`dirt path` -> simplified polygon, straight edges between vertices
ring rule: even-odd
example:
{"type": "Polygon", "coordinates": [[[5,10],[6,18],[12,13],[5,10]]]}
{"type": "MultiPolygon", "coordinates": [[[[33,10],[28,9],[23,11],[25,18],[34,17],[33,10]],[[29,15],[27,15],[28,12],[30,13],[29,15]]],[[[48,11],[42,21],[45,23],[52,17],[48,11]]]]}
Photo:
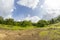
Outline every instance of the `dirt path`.
{"type": "Polygon", "coordinates": [[[18,31],[20,30],[16,31],[6,30],[0,30],[0,40],[39,40],[40,38],[38,34],[38,30],[26,30],[18,31]]]}
{"type": "Polygon", "coordinates": [[[51,35],[55,36],[53,34],[55,34],[55,32],[51,31],[53,30],[57,30],[55,29],[50,30],[52,29],[33,29],[31,30],[20,30],[16,31],[8,30],[0,30],[0,40],[54,40],[60,40],[60,39],[59,39],[60,37],[59,38],[57,39],[58,38],[55,39],[55,38],[58,34],[60,36],[60,35],[60,34],[56,33],[57,34],[54,38],[52,38],[49,36],[51,35]],[[48,35],[45,35],[46,33],[48,35]],[[41,34],[42,32],[42,36],[41,34]],[[44,32],[45,34],[43,34],[44,32]],[[48,31],[50,32],[47,32],[48,31]],[[52,33],[52,32],[53,32],[54,33],[52,33]]]}

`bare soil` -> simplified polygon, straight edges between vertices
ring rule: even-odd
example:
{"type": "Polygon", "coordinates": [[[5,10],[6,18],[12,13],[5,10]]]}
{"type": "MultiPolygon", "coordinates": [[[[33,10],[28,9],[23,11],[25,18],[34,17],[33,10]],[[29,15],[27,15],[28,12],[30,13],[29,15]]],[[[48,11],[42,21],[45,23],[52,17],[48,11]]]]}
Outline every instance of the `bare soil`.
{"type": "MultiPolygon", "coordinates": [[[[40,29],[40,28],[37,28],[37,29],[31,29],[31,30],[3,30],[3,29],[0,29],[0,40],[60,40],[60,37],[58,39],[51,39],[49,35],[50,32],[45,37],[42,37],[39,35],[40,32],[42,32],[42,31],[47,31],[47,30],[51,31],[51,30],[57,30],[57,29],[51,29],[51,28],[50,29],[40,29]]],[[[60,36],[60,34],[56,34],[60,36]]],[[[58,30],[59,30],[59,29],[58,30]]]]}

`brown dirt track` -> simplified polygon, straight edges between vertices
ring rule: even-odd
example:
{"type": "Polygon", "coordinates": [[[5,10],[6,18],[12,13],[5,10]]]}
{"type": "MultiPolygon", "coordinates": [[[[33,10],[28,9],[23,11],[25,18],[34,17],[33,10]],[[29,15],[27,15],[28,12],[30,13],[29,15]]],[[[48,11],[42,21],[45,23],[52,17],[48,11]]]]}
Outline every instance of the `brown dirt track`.
{"type": "MultiPolygon", "coordinates": [[[[49,32],[45,37],[41,37],[39,34],[40,32],[49,30],[49,31],[53,30],[57,30],[57,29],[53,29],[49,28],[51,29],[38,29],[26,30],[16,30],[18,31],[10,30],[0,30],[0,40],[55,40],[60,40],[60,39],[59,39],[60,37],[59,38],[57,39],[50,39],[49,33],[51,32],[49,32]]],[[[60,34],[58,35],[60,36],[60,34]]],[[[58,29],[58,30],[59,30],[60,29],[58,29]]]]}

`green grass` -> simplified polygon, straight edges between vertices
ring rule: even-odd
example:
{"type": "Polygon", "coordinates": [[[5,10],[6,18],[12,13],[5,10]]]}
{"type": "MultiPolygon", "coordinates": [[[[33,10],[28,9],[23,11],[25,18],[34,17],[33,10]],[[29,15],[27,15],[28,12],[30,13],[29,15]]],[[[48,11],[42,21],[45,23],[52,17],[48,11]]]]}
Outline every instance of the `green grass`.
{"type": "Polygon", "coordinates": [[[43,28],[43,30],[39,32],[39,36],[40,36],[42,40],[46,38],[48,40],[60,40],[60,23],[58,23],[49,25],[48,26],[43,28]]]}
{"type": "Polygon", "coordinates": [[[44,40],[45,39],[45,40],[60,40],[60,23],[52,24],[45,27],[44,27],[43,28],[42,27],[28,26],[27,27],[21,27],[21,26],[3,25],[3,24],[0,24],[0,29],[9,29],[9,30],[30,30],[30,29],[35,29],[35,28],[38,28],[41,29],[40,32],[38,34],[39,35],[41,40],[44,40]],[[41,28],[42,28],[42,29],[41,28]]]}
{"type": "Polygon", "coordinates": [[[60,28],[60,23],[55,23],[57,24],[52,24],[44,27],[40,27],[30,26],[25,27],[17,26],[8,25],[0,24],[0,29],[5,29],[16,30],[27,30],[37,28],[41,28],[45,29],[52,28],[60,28]]]}
{"type": "Polygon", "coordinates": [[[51,27],[56,28],[54,27],[60,28],[60,22],[58,23],[49,25],[48,27],[51,27]]]}
{"type": "Polygon", "coordinates": [[[8,25],[0,24],[0,29],[4,29],[15,30],[27,30],[37,28],[33,26],[22,27],[20,26],[16,26],[8,25]]]}
{"type": "Polygon", "coordinates": [[[42,37],[43,37],[47,35],[48,33],[48,31],[42,31],[38,34],[42,37]]]}
{"type": "Polygon", "coordinates": [[[60,40],[60,30],[47,30],[45,31],[46,30],[42,31],[39,33],[39,37],[40,35],[41,39],[45,39],[44,38],[48,40],[50,39],[51,40],[60,40]]]}

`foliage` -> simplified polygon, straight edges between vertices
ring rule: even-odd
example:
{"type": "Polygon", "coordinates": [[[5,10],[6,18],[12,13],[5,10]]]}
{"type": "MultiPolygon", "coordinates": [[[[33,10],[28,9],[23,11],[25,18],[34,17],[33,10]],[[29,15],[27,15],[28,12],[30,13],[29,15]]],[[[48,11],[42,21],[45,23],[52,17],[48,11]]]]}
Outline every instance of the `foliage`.
{"type": "Polygon", "coordinates": [[[57,17],[50,20],[45,21],[47,20],[40,20],[36,23],[32,23],[31,21],[25,21],[27,20],[21,21],[13,21],[15,20],[11,18],[7,19],[4,19],[4,18],[0,16],[0,24],[4,24],[9,25],[18,26],[25,27],[30,26],[43,27],[47,25],[54,24],[60,22],[60,16],[57,17]]]}
{"type": "Polygon", "coordinates": [[[59,17],[58,15],[57,20],[60,21],[60,16],[59,17]]]}
{"type": "Polygon", "coordinates": [[[60,33],[58,29],[56,27],[55,31],[53,28],[50,30],[47,29],[47,30],[40,31],[39,35],[41,40],[46,40],[44,39],[50,40],[48,39],[53,40],[59,40],[60,36],[60,33]]]}
{"type": "Polygon", "coordinates": [[[52,18],[50,21],[50,24],[54,24],[55,22],[54,18],[53,20],[52,18]]]}
{"type": "Polygon", "coordinates": [[[3,17],[0,16],[0,24],[3,24],[4,21],[2,20],[4,20],[3,17]]]}
{"type": "Polygon", "coordinates": [[[48,21],[44,20],[41,20],[37,22],[37,26],[40,27],[44,27],[44,26],[49,24],[48,21]]]}
{"type": "Polygon", "coordinates": [[[8,18],[10,19],[5,19],[5,24],[10,25],[14,25],[14,19],[8,18]]]}
{"type": "Polygon", "coordinates": [[[31,21],[23,21],[21,24],[21,26],[25,27],[28,26],[32,26],[32,25],[31,21]]]}

